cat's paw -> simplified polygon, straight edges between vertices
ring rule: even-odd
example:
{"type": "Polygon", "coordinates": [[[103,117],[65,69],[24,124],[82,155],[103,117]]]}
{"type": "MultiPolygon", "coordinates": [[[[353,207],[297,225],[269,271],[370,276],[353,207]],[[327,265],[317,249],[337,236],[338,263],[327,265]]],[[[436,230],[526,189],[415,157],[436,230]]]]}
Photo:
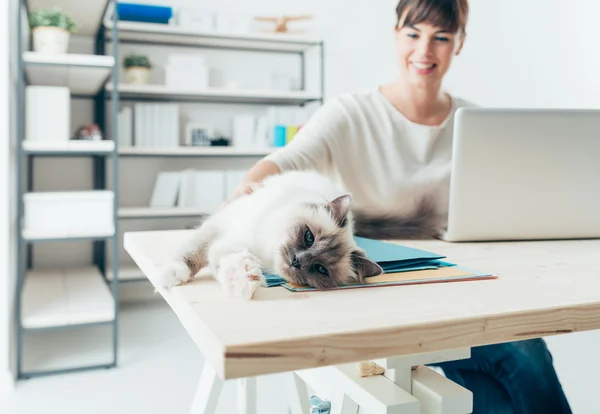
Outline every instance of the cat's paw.
{"type": "Polygon", "coordinates": [[[225,293],[229,296],[248,300],[252,298],[257,290],[261,287],[264,280],[260,263],[257,258],[248,252],[240,252],[227,255],[221,259],[218,274],[218,279],[225,293]]]}
{"type": "Polygon", "coordinates": [[[159,288],[169,290],[173,287],[181,284],[191,280],[192,276],[189,268],[184,262],[178,261],[174,261],[160,268],[160,273],[157,281],[159,288]]]}

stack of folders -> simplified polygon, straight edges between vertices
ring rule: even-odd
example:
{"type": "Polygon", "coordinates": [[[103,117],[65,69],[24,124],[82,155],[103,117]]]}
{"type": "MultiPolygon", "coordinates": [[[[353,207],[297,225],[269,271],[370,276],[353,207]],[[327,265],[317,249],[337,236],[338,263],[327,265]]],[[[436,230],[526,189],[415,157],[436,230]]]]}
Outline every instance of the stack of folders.
{"type": "MultiPolygon", "coordinates": [[[[342,286],[338,289],[402,285],[460,281],[491,279],[498,277],[490,273],[478,272],[443,260],[445,256],[430,252],[397,244],[364,238],[355,236],[355,240],[358,246],[363,249],[368,257],[379,264],[385,272],[381,275],[367,278],[364,284],[354,283],[342,286]]],[[[293,292],[317,290],[309,286],[303,286],[288,282],[276,274],[265,274],[265,287],[282,286],[293,292]]]]}
{"type": "Polygon", "coordinates": [[[160,148],[171,147],[178,147],[180,142],[180,128],[179,113],[177,104],[165,103],[136,103],[132,106],[123,107],[118,116],[119,144],[120,147],[160,148]]]}
{"type": "Polygon", "coordinates": [[[245,171],[241,170],[195,170],[189,169],[182,171],[172,171],[160,172],[157,177],[150,201],[150,207],[157,208],[167,208],[172,207],[201,209],[203,213],[210,213],[218,209],[222,203],[234,189],[241,180],[245,171]]]}

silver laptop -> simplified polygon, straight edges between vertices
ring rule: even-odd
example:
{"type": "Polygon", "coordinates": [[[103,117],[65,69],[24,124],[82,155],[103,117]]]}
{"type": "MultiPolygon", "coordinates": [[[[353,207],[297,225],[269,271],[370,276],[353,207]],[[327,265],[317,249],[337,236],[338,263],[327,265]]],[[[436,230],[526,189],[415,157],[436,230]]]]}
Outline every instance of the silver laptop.
{"type": "Polygon", "coordinates": [[[451,177],[448,227],[443,239],[449,241],[481,241],[600,238],[600,110],[499,109],[487,108],[461,108],[455,114],[452,173],[451,177]]]}

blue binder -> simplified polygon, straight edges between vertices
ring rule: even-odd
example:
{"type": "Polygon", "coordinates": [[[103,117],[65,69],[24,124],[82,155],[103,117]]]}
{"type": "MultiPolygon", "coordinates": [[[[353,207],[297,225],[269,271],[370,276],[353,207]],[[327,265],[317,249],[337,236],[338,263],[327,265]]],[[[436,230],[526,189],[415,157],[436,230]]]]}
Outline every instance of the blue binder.
{"type": "Polygon", "coordinates": [[[168,24],[169,20],[173,16],[173,11],[171,7],[165,6],[151,5],[117,2],[117,9],[119,20],[151,23],[168,24]]]}

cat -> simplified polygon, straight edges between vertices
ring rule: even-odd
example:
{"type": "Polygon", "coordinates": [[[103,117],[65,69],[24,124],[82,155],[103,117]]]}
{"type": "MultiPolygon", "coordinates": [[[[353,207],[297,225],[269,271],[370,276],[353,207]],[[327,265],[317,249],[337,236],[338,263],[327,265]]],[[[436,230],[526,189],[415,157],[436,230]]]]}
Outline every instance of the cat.
{"type": "Polygon", "coordinates": [[[256,186],[251,193],[234,200],[208,218],[195,231],[189,242],[182,246],[175,259],[161,270],[160,287],[167,289],[192,280],[197,273],[206,267],[219,283],[227,296],[245,299],[251,299],[264,281],[263,273],[275,274],[290,282],[301,285],[308,285],[322,291],[351,283],[362,283],[366,278],[382,274],[383,270],[378,264],[367,257],[364,251],[357,246],[354,237],[354,226],[351,194],[341,191],[332,180],[317,171],[288,171],[280,174],[269,176],[256,186]]]}

